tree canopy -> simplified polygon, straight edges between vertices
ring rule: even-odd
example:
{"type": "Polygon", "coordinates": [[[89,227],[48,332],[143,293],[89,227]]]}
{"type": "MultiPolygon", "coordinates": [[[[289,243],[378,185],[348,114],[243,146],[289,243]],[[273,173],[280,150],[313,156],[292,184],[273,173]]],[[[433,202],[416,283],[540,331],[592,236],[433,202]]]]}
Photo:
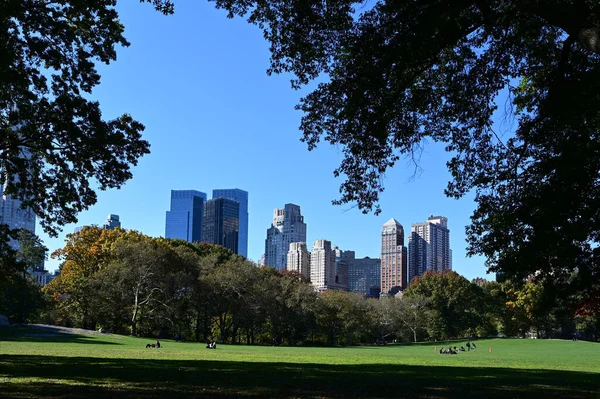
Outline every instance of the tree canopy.
{"type": "MultiPolygon", "coordinates": [[[[116,59],[116,47],[130,45],[123,35],[124,28],[115,9],[117,0],[64,1],[6,0],[0,4],[0,123],[0,184],[5,185],[4,193],[23,200],[23,206],[33,210],[47,233],[56,234],[58,226],[77,221],[76,214],[97,202],[93,181],[101,190],[119,187],[132,176],[131,169],[142,155],[149,153],[149,143],[140,137],[144,126],[127,113],[110,120],[103,119],[99,103],[91,99],[92,89],[101,82],[95,63],[108,64],[116,59]]],[[[153,4],[158,11],[168,14],[173,12],[173,4],[167,0],[140,0],[153,4]]]]}
{"type": "Polygon", "coordinates": [[[425,139],[443,143],[449,154],[448,166],[453,178],[444,192],[457,199],[474,190],[477,206],[467,231],[470,253],[486,255],[490,269],[521,278],[535,273],[551,281],[570,282],[572,287],[589,288],[600,280],[600,132],[600,3],[593,0],[484,0],[354,1],[350,0],[289,2],[285,1],[212,0],[232,17],[241,16],[262,29],[271,49],[271,73],[292,73],[292,87],[299,88],[323,75],[315,89],[300,101],[302,138],[311,150],[322,140],[341,147],[345,156],[334,175],[345,177],[336,204],[355,203],[361,211],[379,213],[378,198],[383,189],[382,175],[403,156],[412,157],[416,164],[425,139]],[[508,94],[506,114],[516,122],[515,131],[503,136],[494,130],[493,119],[501,92],[508,94]],[[574,270],[578,278],[570,281],[574,270]]]}

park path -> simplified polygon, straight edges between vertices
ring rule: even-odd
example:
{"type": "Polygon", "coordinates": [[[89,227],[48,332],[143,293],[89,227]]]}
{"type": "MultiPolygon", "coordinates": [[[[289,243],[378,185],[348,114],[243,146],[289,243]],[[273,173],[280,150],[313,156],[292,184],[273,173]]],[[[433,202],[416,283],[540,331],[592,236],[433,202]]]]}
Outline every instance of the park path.
{"type": "Polygon", "coordinates": [[[40,324],[24,324],[24,326],[35,327],[33,328],[42,329],[58,333],[77,334],[100,335],[111,336],[112,334],[101,333],[95,330],[90,330],[78,328],[72,328],[52,325],[40,324]]]}

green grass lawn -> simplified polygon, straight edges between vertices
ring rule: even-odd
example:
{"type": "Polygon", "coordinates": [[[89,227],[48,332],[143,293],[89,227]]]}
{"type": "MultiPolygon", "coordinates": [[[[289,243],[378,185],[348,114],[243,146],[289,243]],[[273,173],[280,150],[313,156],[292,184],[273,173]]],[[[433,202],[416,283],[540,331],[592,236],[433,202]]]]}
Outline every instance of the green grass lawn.
{"type": "MultiPolygon", "coordinates": [[[[219,345],[216,350],[207,350],[203,344],[162,341],[162,349],[146,349],[145,344],[154,341],[121,336],[57,334],[51,331],[20,327],[0,327],[0,397],[17,398],[78,398],[89,397],[148,398],[169,397],[173,399],[186,398],[282,397],[289,398],[387,398],[410,397],[437,398],[503,398],[526,397],[555,398],[600,398],[600,344],[584,342],[504,339],[476,341],[479,348],[474,352],[462,352],[457,355],[441,355],[433,349],[441,347],[439,343],[399,346],[336,348],[274,347],[219,345]]],[[[459,346],[465,341],[451,344],[459,346]]]]}

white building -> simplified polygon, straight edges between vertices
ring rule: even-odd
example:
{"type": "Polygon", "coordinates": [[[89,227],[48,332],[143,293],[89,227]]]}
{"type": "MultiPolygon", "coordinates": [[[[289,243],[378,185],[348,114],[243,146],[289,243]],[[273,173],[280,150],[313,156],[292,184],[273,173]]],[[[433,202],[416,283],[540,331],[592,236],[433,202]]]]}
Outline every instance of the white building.
{"type": "Polygon", "coordinates": [[[287,270],[298,272],[300,274],[308,281],[310,281],[310,256],[305,242],[292,242],[290,246],[287,257],[287,270]]]}
{"type": "Polygon", "coordinates": [[[330,289],[336,289],[336,254],[331,246],[331,242],[327,240],[316,240],[311,252],[310,263],[310,280],[317,291],[324,291],[330,289]]]}
{"type": "Polygon", "coordinates": [[[441,216],[435,216],[431,215],[426,222],[411,225],[411,235],[409,241],[409,272],[411,281],[416,276],[421,276],[425,271],[430,270],[441,272],[445,270],[451,270],[452,264],[449,240],[448,218],[441,216]]]}
{"type": "Polygon", "coordinates": [[[265,265],[280,270],[286,269],[287,265],[288,251],[292,242],[306,242],[306,225],[300,211],[300,206],[293,204],[286,204],[283,209],[275,209],[271,227],[267,231],[267,237],[265,241],[265,265]]]}

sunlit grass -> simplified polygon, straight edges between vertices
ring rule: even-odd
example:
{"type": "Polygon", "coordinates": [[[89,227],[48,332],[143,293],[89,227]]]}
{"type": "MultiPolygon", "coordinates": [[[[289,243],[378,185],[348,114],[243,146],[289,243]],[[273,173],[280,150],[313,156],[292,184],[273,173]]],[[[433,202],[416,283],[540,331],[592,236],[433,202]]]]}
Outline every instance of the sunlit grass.
{"type": "MultiPolygon", "coordinates": [[[[538,340],[477,340],[478,351],[462,352],[457,355],[440,355],[437,350],[448,343],[367,347],[335,348],[311,347],[274,347],[219,345],[216,350],[208,350],[202,343],[186,343],[161,340],[161,349],[146,349],[145,345],[153,340],[111,335],[43,335],[49,332],[18,328],[2,328],[0,332],[0,385],[8,387],[8,397],[59,397],[68,393],[72,397],[109,397],[113,395],[128,397],[157,397],[173,395],[180,397],[232,397],[243,396],[262,397],[471,397],[532,397],[600,397],[600,345],[586,342],[538,340]]],[[[465,341],[449,343],[459,348],[465,341]]]]}

